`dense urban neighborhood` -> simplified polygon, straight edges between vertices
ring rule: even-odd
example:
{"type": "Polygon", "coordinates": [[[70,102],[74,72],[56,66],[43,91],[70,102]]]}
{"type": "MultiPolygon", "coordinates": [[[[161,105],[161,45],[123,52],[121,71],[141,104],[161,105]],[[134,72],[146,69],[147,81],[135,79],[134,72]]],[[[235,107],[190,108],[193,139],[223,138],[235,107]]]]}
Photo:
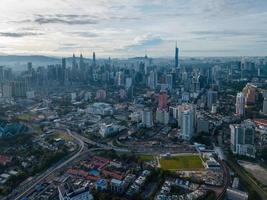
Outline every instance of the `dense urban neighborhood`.
{"type": "Polygon", "coordinates": [[[28,62],[26,70],[17,74],[7,67],[0,67],[1,91],[1,126],[0,183],[1,199],[72,199],[76,196],[83,195],[90,199],[225,199],[266,199],[266,162],[267,98],[266,94],[267,58],[253,58],[179,59],[177,46],[174,60],[154,59],[147,56],[124,60],[96,59],[95,52],[92,59],[87,59],[82,56],[62,59],[61,63],[35,68],[34,63],[28,62]]]}

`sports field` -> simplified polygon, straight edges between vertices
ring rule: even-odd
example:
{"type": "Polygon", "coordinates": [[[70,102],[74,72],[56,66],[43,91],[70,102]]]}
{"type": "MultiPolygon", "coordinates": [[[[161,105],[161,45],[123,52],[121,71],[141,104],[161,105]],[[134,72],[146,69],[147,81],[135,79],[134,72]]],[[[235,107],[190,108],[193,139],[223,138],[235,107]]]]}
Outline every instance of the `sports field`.
{"type": "Polygon", "coordinates": [[[184,155],[180,156],[175,156],[168,158],[160,158],[159,163],[160,161],[160,167],[165,170],[200,170],[204,168],[202,164],[202,162],[199,156],[197,155],[184,155]]]}

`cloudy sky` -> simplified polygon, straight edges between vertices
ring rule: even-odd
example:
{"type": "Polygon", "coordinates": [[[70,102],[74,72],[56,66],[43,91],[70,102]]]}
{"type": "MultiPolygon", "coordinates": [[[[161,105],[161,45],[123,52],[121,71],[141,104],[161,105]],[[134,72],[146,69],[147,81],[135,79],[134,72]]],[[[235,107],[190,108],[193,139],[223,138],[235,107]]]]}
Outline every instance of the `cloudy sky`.
{"type": "Polygon", "coordinates": [[[30,54],[64,56],[69,56],[73,53],[82,53],[86,56],[90,56],[94,50],[99,57],[127,57],[144,55],[146,51],[149,56],[160,57],[173,56],[176,39],[182,56],[244,56],[267,55],[267,0],[1,0],[0,5],[0,54],[30,54]]]}

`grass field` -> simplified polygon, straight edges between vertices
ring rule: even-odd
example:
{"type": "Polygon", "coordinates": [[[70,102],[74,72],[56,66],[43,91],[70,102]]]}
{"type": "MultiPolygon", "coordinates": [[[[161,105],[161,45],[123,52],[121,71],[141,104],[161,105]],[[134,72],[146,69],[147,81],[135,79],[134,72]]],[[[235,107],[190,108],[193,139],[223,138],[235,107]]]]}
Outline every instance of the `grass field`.
{"type": "Polygon", "coordinates": [[[200,170],[204,168],[202,164],[202,162],[199,156],[197,155],[184,155],[182,156],[176,156],[168,158],[160,158],[160,165],[162,169],[167,170],[200,170]]]}
{"type": "Polygon", "coordinates": [[[72,137],[66,133],[59,131],[58,131],[54,133],[54,138],[61,138],[65,140],[66,141],[73,141],[74,140],[73,137],[72,137]]]}
{"type": "Polygon", "coordinates": [[[153,159],[155,158],[151,155],[142,155],[138,158],[142,161],[146,161],[144,162],[149,161],[155,160],[153,159]]]}

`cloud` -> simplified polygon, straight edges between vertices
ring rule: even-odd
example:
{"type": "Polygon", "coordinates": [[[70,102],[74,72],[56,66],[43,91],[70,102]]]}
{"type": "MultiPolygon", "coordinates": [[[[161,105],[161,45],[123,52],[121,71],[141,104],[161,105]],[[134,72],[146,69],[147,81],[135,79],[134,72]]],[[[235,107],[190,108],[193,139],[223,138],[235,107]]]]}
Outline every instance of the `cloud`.
{"type": "Polygon", "coordinates": [[[93,38],[98,37],[98,34],[92,32],[78,31],[76,32],[71,32],[71,34],[76,36],[88,38],[93,38]]]}
{"type": "Polygon", "coordinates": [[[82,52],[83,48],[92,49],[102,56],[114,56],[137,55],[145,49],[154,56],[173,55],[173,41],[178,40],[181,51],[181,55],[189,49],[185,55],[196,55],[202,52],[192,51],[204,46],[207,50],[202,53],[206,55],[212,54],[214,50],[240,49],[240,52],[232,53],[238,55],[243,54],[247,55],[252,54],[266,55],[266,41],[267,31],[266,27],[267,11],[266,0],[222,0],[218,1],[210,0],[201,1],[197,0],[153,0],[149,1],[139,0],[57,0],[29,0],[25,1],[17,0],[1,0],[4,6],[0,7],[0,45],[9,48],[6,53],[29,52],[34,54],[41,49],[44,54],[55,54],[54,49],[62,47],[62,52],[58,51],[56,55],[66,55],[73,50],[82,52]],[[41,35],[45,34],[37,41],[31,39],[36,35],[41,35]],[[244,48],[245,45],[250,45],[255,48],[244,48]],[[62,45],[69,42],[74,45],[62,45]],[[247,49],[245,53],[241,49],[247,49]],[[19,37],[24,39],[15,40],[19,37]],[[2,37],[11,37],[6,39],[2,37]]]}
{"type": "Polygon", "coordinates": [[[88,15],[84,15],[66,14],[57,14],[53,15],[36,15],[33,21],[39,24],[61,24],[76,25],[95,24],[99,23],[98,22],[98,19],[94,16],[88,15]]]}
{"type": "Polygon", "coordinates": [[[266,38],[267,34],[267,32],[266,31],[258,30],[259,31],[255,30],[251,31],[251,30],[242,31],[232,30],[221,30],[223,31],[218,30],[212,31],[214,30],[209,30],[205,31],[193,31],[190,33],[194,35],[197,37],[193,37],[193,39],[200,40],[216,40],[220,39],[225,38],[231,39],[237,37],[254,37],[259,39],[262,38],[266,38]]]}
{"type": "Polygon", "coordinates": [[[43,35],[43,33],[29,32],[0,32],[0,36],[5,37],[20,38],[22,37],[33,36],[43,35]]]}
{"type": "Polygon", "coordinates": [[[127,46],[127,48],[131,48],[144,47],[155,46],[160,44],[164,41],[159,35],[147,34],[145,35],[143,35],[135,38],[133,43],[127,46]]]}

